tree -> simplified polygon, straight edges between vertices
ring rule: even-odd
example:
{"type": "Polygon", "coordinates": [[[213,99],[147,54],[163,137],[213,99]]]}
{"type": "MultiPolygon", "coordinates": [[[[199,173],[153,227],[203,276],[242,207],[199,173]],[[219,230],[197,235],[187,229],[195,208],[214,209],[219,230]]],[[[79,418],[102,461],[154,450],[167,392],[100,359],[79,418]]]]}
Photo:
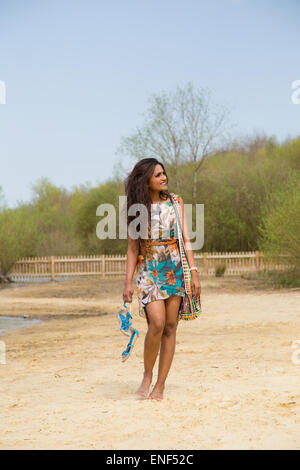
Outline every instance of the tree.
{"type": "Polygon", "coordinates": [[[81,241],[81,245],[86,253],[98,254],[103,253],[107,254],[111,253],[124,252],[126,251],[127,244],[123,239],[118,239],[119,227],[120,222],[118,217],[119,211],[119,197],[123,192],[124,188],[121,182],[112,180],[102,184],[97,187],[90,190],[78,208],[75,220],[76,224],[76,231],[77,235],[81,241]],[[116,239],[112,240],[108,238],[104,239],[98,239],[96,232],[97,225],[100,220],[96,214],[97,208],[102,204],[111,204],[114,208],[116,216],[116,239]]]}
{"type": "Polygon", "coordinates": [[[33,192],[32,204],[34,217],[34,222],[40,233],[40,238],[37,247],[38,256],[63,255],[71,255],[76,253],[79,248],[79,243],[76,237],[75,228],[74,205],[76,206],[75,197],[73,198],[66,189],[57,187],[50,182],[48,178],[41,178],[31,185],[33,192]]]}
{"type": "Polygon", "coordinates": [[[15,261],[21,257],[32,256],[36,255],[36,246],[39,238],[39,234],[36,226],[33,222],[33,217],[32,210],[29,206],[21,206],[16,209],[5,209],[0,214],[0,275],[2,272],[2,280],[10,280],[8,274],[15,261]]]}
{"type": "Polygon", "coordinates": [[[280,255],[285,255],[287,264],[291,266],[300,274],[300,170],[291,170],[289,181],[276,188],[269,196],[265,209],[263,221],[259,228],[260,234],[259,246],[261,251],[263,251],[267,258],[279,262],[284,262],[280,259],[280,255]]]}
{"type": "Polygon", "coordinates": [[[190,82],[187,85],[182,87],[178,86],[175,92],[155,94],[149,98],[149,106],[146,112],[144,125],[136,130],[132,135],[121,139],[121,143],[116,154],[128,154],[132,160],[138,160],[147,157],[154,157],[161,161],[166,167],[169,175],[173,177],[176,192],[182,193],[183,183],[179,169],[182,164],[190,164],[193,170],[192,193],[193,203],[197,202],[197,181],[201,168],[206,157],[214,153],[227,133],[226,123],[229,111],[223,107],[213,104],[210,90],[204,89],[197,90],[190,82]]]}

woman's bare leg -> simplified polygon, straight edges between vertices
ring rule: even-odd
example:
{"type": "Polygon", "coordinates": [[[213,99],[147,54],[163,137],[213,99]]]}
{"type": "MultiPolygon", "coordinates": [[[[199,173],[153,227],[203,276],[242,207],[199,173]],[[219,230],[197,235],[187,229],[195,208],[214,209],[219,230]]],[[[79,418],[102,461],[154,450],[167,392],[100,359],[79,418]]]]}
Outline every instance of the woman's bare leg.
{"type": "Polygon", "coordinates": [[[166,301],[166,321],[162,336],[160,352],[158,375],[157,381],[149,398],[156,399],[163,399],[163,393],[166,379],[168,375],[174,355],[176,340],[176,333],[178,321],[178,313],[181,300],[181,296],[170,296],[166,301]]]}
{"type": "Polygon", "coordinates": [[[149,303],[146,307],[149,323],[144,345],[144,376],[141,384],[136,393],[140,396],[147,397],[152,380],[153,367],[154,368],[160,345],[163,331],[165,326],[166,317],[165,300],[158,300],[149,303]]]}

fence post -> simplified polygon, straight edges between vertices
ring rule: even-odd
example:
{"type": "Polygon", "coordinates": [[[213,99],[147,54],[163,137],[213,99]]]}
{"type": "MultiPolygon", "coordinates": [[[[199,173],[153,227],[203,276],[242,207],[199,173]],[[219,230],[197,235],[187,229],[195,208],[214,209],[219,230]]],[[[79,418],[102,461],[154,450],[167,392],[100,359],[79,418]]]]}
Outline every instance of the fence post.
{"type": "Polygon", "coordinates": [[[203,255],[203,261],[204,269],[207,273],[208,275],[208,265],[207,256],[207,252],[204,252],[203,255]]]}
{"type": "Polygon", "coordinates": [[[54,273],[55,275],[54,270],[54,256],[49,257],[51,258],[51,279],[53,282],[54,278],[54,273]]]}
{"type": "Polygon", "coordinates": [[[257,251],[254,253],[256,254],[256,258],[255,262],[256,266],[256,270],[259,270],[260,266],[260,253],[261,252],[257,251]]]}
{"type": "Polygon", "coordinates": [[[105,278],[105,255],[102,255],[102,278],[105,278]]]}

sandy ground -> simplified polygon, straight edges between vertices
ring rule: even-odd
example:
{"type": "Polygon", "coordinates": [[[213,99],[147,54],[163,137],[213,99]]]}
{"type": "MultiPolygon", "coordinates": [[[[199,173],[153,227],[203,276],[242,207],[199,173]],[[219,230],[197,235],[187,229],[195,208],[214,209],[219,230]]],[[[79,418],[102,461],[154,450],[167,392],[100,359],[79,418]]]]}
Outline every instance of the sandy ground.
{"type": "Polygon", "coordinates": [[[122,304],[123,280],[103,280],[94,278],[77,281],[55,282],[0,290],[0,315],[25,315],[46,320],[34,326],[10,332],[0,338],[6,344],[6,364],[0,365],[1,394],[0,429],[0,449],[300,449],[300,365],[291,361],[293,340],[300,340],[300,289],[290,289],[276,291],[264,286],[258,281],[248,281],[239,278],[225,279],[201,279],[203,315],[198,319],[190,322],[180,321],[178,328],[176,352],[162,403],[140,398],[134,394],[141,381],[143,369],[143,345],[147,322],[137,315],[136,295],[133,305],[134,325],[141,333],[131,357],[123,364],[119,356],[127,344],[126,337],[119,333],[115,314],[122,304]]]}

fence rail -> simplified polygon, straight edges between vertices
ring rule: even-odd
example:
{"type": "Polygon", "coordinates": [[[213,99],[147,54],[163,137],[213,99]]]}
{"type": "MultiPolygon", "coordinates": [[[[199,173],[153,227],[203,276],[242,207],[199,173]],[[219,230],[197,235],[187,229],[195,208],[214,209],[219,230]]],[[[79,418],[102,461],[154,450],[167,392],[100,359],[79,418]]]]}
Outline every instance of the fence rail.
{"type": "MultiPolygon", "coordinates": [[[[36,257],[19,259],[12,268],[9,275],[12,279],[19,280],[31,278],[49,278],[53,280],[57,278],[64,277],[95,275],[102,277],[124,276],[126,273],[126,255],[118,254],[113,255],[64,256],[36,257]]],[[[249,272],[253,272],[265,269],[283,269],[287,266],[283,263],[279,264],[275,264],[265,261],[263,253],[256,251],[250,252],[218,252],[194,254],[195,262],[199,270],[200,275],[214,275],[217,267],[224,265],[226,266],[224,276],[237,275],[249,272]]]]}

